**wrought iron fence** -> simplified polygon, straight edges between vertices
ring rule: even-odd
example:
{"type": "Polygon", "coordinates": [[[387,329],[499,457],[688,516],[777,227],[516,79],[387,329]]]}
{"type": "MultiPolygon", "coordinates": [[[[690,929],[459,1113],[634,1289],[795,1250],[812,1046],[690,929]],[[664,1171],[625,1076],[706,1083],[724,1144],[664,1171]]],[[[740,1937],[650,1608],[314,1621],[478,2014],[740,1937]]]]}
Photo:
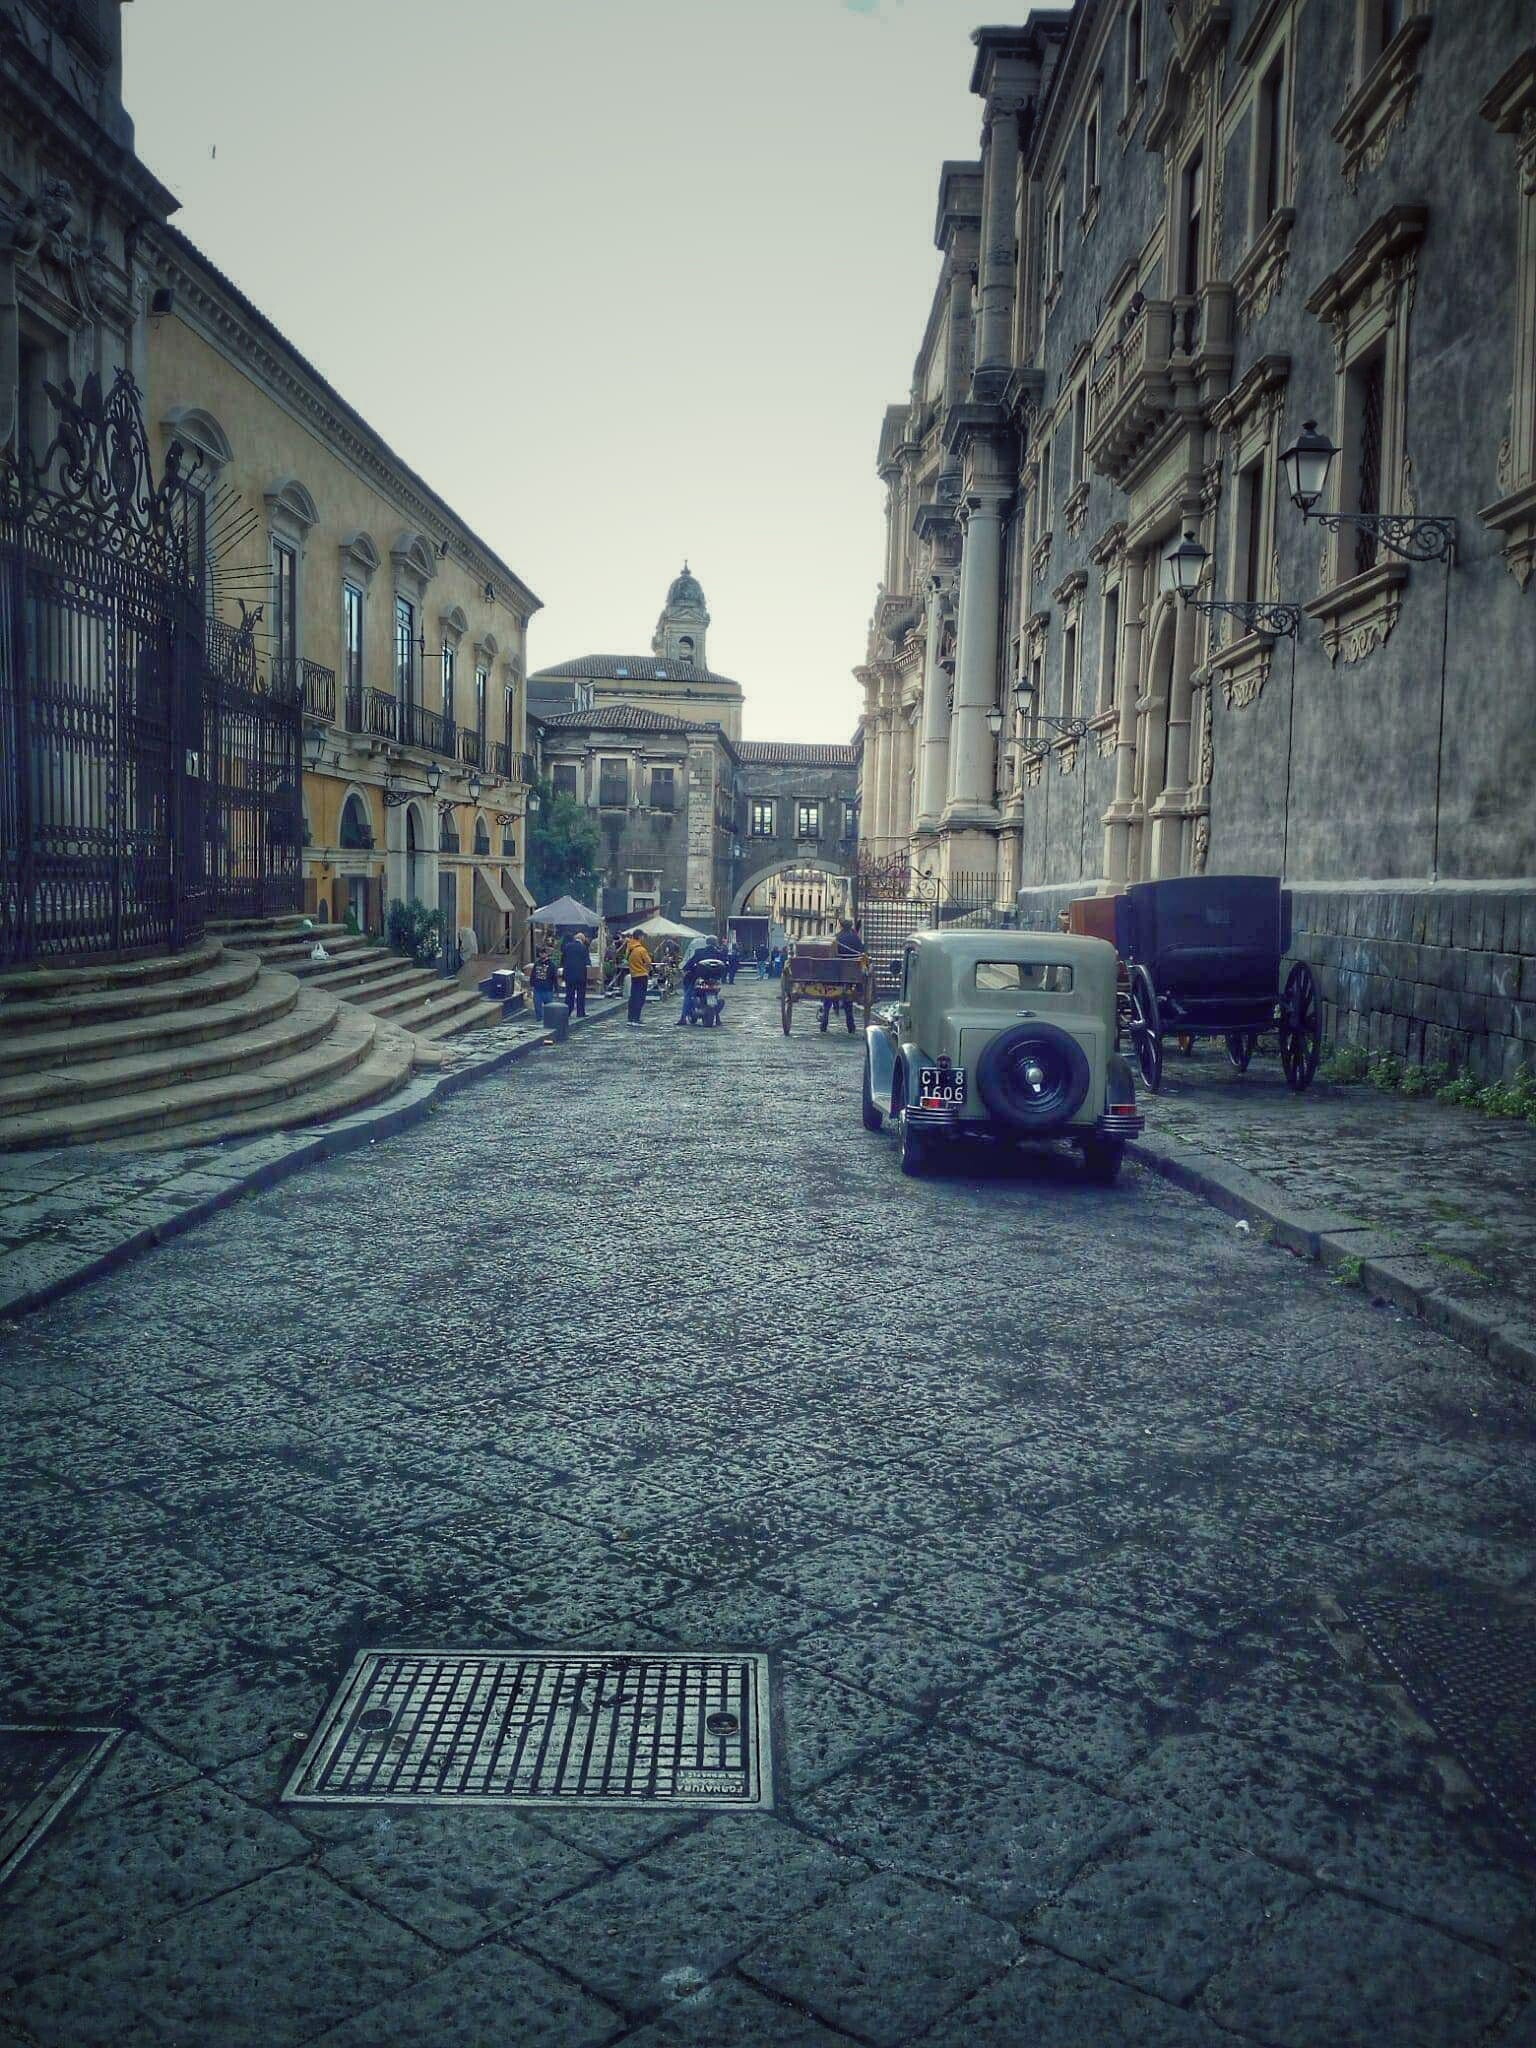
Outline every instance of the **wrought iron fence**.
{"type": "Polygon", "coordinates": [[[232,629],[214,620],[207,626],[204,694],[205,857],[209,908],[225,916],[253,917],[297,912],[303,905],[302,733],[311,676],[330,678],[334,708],[333,672],[291,657],[266,658],[255,645],[251,623],[232,629]]]}
{"type": "Polygon", "coordinates": [[[896,988],[900,975],[892,969],[908,939],[915,931],[963,926],[987,926],[1004,923],[1005,914],[996,910],[996,877],[982,871],[953,873],[947,878],[915,870],[904,853],[882,859],[862,858],[854,875],[855,913],[875,975],[877,990],[888,995],[896,988]]]}
{"type": "Polygon", "coordinates": [[[203,865],[200,662],[204,555],[202,497],[181,472],[181,449],[174,444],[159,479],[154,475],[137,388],[122,370],[107,393],[94,372],[77,393],[72,381],[44,387],[58,417],[57,432],[40,460],[0,466],[0,963],[182,946],[201,936],[206,902],[203,865]]]}

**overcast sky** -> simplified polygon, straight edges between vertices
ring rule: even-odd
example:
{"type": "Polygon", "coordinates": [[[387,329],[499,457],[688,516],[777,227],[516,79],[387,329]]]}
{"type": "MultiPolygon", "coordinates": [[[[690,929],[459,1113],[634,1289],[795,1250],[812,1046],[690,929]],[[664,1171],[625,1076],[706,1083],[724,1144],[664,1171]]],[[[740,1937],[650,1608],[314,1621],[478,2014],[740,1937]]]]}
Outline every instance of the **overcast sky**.
{"type": "Polygon", "coordinates": [[[668,583],[687,555],[711,607],[709,663],[745,684],[747,737],[846,739],[859,712],[853,679],[882,562],[882,493],[872,468],[882,406],[905,397],[939,262],[931,240],[940,161],[976,154],[980,107],[967,91],[977,7],[953,0],[276,0],[139,0],[125,11],[125,93],[142,157],[183,202],[177,222],[544,600],[528,641],[533,668],[581,653],[645,651],[668,583]]]}

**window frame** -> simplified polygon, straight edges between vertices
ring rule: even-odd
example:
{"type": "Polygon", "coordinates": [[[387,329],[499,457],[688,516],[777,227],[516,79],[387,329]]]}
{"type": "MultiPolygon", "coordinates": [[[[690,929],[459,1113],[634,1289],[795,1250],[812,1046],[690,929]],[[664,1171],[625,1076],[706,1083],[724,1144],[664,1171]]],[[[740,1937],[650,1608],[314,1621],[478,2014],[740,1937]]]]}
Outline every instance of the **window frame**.
{"type": "Polygon", "coordinates": [[[749,838],[771,838],[776,836],[776,800],[772,798],[752,798],[749,819],[749,838]],[[762,818],[766,813],[766,823],[762,818]]]}
{"type": "Polygon", "coordinates": [[[820,841],[822,837],[822,799],[796,798],[796,840],[820,841]]]}

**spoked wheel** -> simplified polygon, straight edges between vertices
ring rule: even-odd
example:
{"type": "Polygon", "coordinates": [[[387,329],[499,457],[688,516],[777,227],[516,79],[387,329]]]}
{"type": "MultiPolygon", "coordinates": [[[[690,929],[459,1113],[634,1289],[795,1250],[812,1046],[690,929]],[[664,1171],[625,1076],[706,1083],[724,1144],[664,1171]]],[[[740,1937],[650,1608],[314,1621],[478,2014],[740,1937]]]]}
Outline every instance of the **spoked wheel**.
{"type": "Polygon", "coordinates": [[[790,1035],[793,1005],[793,996],[788,986],[781,986],[781,999],[780,1003],[782,1032],[786,1035],[790,1035]]]}
{"type": "Polygon", "coordinates": [[[1229,1062],[1241,1073],[1247,1070],[1257,1043],[1258,1033],[1250,1030],[1227,1033],[1224,1038],[1229,1062]]]}
{"type": "Polygon", "coordinates": [[[1296,962],[1287,978],[1281,1004],[1280,1039],[1281,1060],[1288,1085],[1296,1092],[1304,1091],[1313,1080],[1319,1060],[1321,1044],[1321,1007],[1315,980],[1307,962],[1296,962]]]}
{"type": "Polygon", "coordinates": [[[1163,1063],[1159,1006],[1150,975],[1145,967],[1137,964],[1132,971],[1130,986],[1130,1043],[1145,1085],[1150,1092],[1156,1093],[1160,1087],[1163,1063]]]}

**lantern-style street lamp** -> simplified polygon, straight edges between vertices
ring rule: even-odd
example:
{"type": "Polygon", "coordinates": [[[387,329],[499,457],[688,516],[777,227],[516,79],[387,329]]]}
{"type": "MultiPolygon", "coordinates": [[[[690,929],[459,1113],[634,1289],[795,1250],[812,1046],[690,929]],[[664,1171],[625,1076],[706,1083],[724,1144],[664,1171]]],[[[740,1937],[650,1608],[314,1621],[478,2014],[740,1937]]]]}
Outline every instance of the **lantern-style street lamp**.
{"type": "Polygon", "coordinates": [[[1351,526],[1371,533],[1381,545],[1407,561],[1451,561],[1455,555],[1457,520],[1446,516],[1424,516],[1387,512],[1324,512],[1315,509],[1326,488],[1333,464],[1340,451],[1312,420],[1307,420],[1296,440],[1279,457],[1291,499],[1306,520],[1315,520],[1332,532],[1351,526]]]}
{"type": "Polygon", "coordinates": [[[1296,637],[1299,628],[1300,606],[1292,603],[1204,599],[1195,596],[1209,553],[1189,531],[1162,556],[1161,586],[1165,594],[1177,594],[1181,603],[1206,613],[1236,617],[1249,631],[1265,633],[1273,637],[1296,637]]]}

